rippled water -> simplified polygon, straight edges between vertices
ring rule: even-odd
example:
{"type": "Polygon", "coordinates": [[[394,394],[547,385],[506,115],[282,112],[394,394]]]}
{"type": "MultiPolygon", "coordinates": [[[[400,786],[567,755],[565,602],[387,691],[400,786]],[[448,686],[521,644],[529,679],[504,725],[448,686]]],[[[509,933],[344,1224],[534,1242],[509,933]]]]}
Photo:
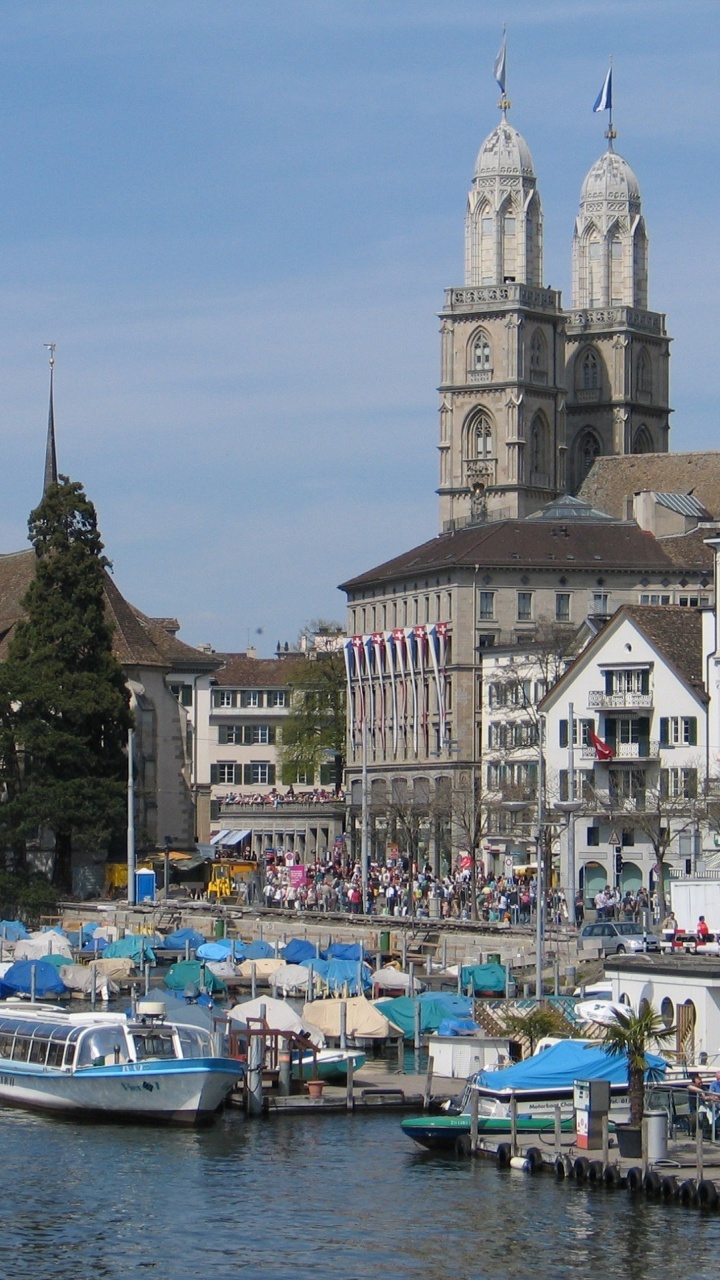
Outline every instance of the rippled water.
{"type": "Polygon", "coordinates": [[[251,1280],[363,1280],[367,1278],[465,1280],[630,1276],[632,1280],[716,1277],[720,1245],[720,1216],[651,1203],[628,1195],[504,1171],[481,1161],[458,1162],[420,1154],[400,1132],[398,1115],[291,1117],[247,1122],[241,1113],[229,1112],[212,1128],[198,1131],[68,1122],[2,1109],[3,1202],[0,1275],[13,1280],[112,1280],[116,1277],[157,1276],[169,1280],[218,1280],[244,1273],[251,1280]]]}

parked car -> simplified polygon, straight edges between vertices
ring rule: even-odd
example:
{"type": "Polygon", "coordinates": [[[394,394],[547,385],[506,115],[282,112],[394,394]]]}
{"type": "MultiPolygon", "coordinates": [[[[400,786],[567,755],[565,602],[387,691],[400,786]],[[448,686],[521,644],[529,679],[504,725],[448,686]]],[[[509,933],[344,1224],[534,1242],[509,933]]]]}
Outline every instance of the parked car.
{"type": "Polygon", "coordinates": [[[659,952],[659,942],[657,937],[649,932],[645,936],[639,926],[632,922],[621,922],[606,921],[584,925],[578,935],[578,948],[598,949],[605,953],[615,953],[652,951],[659,952]]]}

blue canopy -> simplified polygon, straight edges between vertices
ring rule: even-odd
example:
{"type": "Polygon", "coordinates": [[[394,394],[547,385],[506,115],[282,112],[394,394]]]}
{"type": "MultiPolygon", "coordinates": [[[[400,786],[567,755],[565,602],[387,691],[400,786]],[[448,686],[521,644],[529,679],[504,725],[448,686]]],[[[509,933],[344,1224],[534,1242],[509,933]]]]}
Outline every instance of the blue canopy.
{"type": "Polygon", "coordinates": [[[415,1018],[414,1011],[416,1003],[420,1009],[420,1024],[422,1033],[437,1032],[441,1024],[448,1019],[468,1018],[471,1014],[471,1000],[466,997],[430,992],[426,992],[415,998],[404,996],[375,1002],[375,1006],[389,1019],[402,1030],[405,1039],[412,1039],[414,1032],[415,1018]]]}
{"type": "Polygon", "coordinates": [[[286,945],[282,952],[284,960],[288,964],[305,964],[308,960],[317,958],[317,953],[315,945],[306,940],[302,939],[293,938],[286,945]]]}
{"type": "Polygon", "coordinates": [[[96,953],[101,954],[106,950],[109,945],[106,939],[102,938],[96,939],[92,938],[85,943],[81,949],[82,954],[91,955],[96,953]]]}
{"type": "Polygon", "coordinates": [[[248,945],[246,949],[246,959],[251,960],[255,960],[273,958],[275,955],[274,947],[263,940],[256,940],[248,945]]]}
{"type": "Polygon", "coordinates": [[[240,940],[231,940],[226,938],[209,942],[205,942],[197,948],[196,954],[198,959],[210,961],[223,961],[231,959],[241,962],[246,958],[246,945],[240,940]]]}
{"type": "Polygon", "coordinates": [[[190,927],[179,929],[167,935],[159,945],[162,948],[184,950],[187,942],[192,950],[197,950],[206,941],[205,937],[196,930],[190,927]]]}
{"type": "MultiPolygon", "coordinates": [[[[341,991],[346,984],[349,995],[363,994],[358,988],[358,963],[344,960],[326,960],[311,958],[304,962],[305,967],[313,969],[314,973],[326,983],[331,991],[341,991]]],[[[362,964],[362,991],[368,990],[371,985],[371,972],[367,964],[362,964]]]]}
{"type": "Polygon", "coordinates": [[[485,992],[491,992],[495,994],[504,994],[506,987],[506,971],[505,966],[495,963],[490,964],[461,966],[461,980],[462,990],[466,991],[470,983],[474,993],[485,992]]]}
{"type": "Polygon", "coordinates": [[[0,923],[0,937],[8,941],[14,942],[20,940],[26,939],[30,936],[25,926],[19,921],[12,921],[2,920],[0,923]]]}
{"type": "Polygon", "coordinates": [[[143,935],[127,935],[125,938],[109,944],[103,952],[103,958],[130,957],[136,965],[142,962],[143,957],[153,965],[155,961],[155,956],[147,937],[143,935]]]}
{"type": "Polygon", "coordinates": [[[438,1035],[446,1037],[452,1037],[472,1035],[479,1030],[478,1024],[471,1018],[464,1018],[462,1019],[446,1019],[441,1022],[438,1029],[438,1035]]]}
{"type": "Polygon", "coordinates": [[[38,997],[63,994],[67,990],[59,975],[56,966],[44,960],[16,961],[0,980],[0,996],[5,997],[20,994],[32,994],[32,971],[35,970],[35,992],[38,997]]]}
{"type": "Polygon", "coordinates": [[[346,944],[340,943],[332,943],[323,954],[325,959],[332,960],[338,960],[357,961],[365,959],[365,953],[361,943],[346,944]]]}
{"type": "MultiPolygon", "coordinates": [[[[514,1090],[571,1088],[575,1080],[604,1079],[616,1084],[625,1084],[628,1080],[628,1063],[626,1055],[613,1056],[595,1042],[590,1043],[579,1040],[564,1040],[514,1066],[496,1072],[482,1071],[475,1076],[475,1083],[494,1092],[514,1090]]],[[[668,1064],[656,1055],[646,1054],[647,1069],[646,1079],[656,1079],[662,1076],[668,1064]]]]}

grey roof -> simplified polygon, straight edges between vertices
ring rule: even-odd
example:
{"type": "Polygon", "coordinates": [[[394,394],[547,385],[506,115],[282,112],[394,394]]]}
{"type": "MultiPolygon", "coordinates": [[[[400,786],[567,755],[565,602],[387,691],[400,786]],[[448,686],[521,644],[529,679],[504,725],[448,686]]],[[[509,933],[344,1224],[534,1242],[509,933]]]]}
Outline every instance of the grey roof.
{"type": "Polygon", "coordinates": [[[573,520],[586,520],[594,522],[605,522],[614,520],[614,517],[593,507],[588,503],[577,497],[568,494],[564,494],[550,501],[538,511],[527,517],[528,520],[558,520],[562,521],[573,520]]]}
{"type": "Polygon", "coordinates": [[[683,515],[705,520],[711,519],[710,514],[702,504],[693,494],[654,492],[654,497],[659,504],[673,511],[683,515]]]}

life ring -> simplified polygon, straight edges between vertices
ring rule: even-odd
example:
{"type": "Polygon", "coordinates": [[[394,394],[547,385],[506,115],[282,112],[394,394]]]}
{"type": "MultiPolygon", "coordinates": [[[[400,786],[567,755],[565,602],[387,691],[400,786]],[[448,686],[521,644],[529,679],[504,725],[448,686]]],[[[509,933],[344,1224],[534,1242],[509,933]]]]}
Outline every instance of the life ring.
{"type": "Polygon", "coordinates": [[[509,1165],[512,1154],[512,1149],[510,1143],[502,1143],[497,1146],[496,1157],[498,1167],[505,1168],[509,1165]]]}
{"type": "Polygon", "coordinates": [[[668,1175],[661,1178],[660,1195],[663,1200],[668,1201],[677,1199],[679,1188],[677,1178],[673,1175],[668,1175]]]}
{"type": "Polygon", "coordinates": [[[573,1173],[576,1181],[582,1182],[587,1181],[590,1164],[589,1160],[585,1157],[579,1157],[575,1159],[573,1166],[573,1173]]]}
{"type": "Polygon", "coordinates": [[[648,1198],[655,1198],[659,1195],[661,1186],[661,1179],[660,1175],[653,1171],[648,1171],[643,1180],[643,1188],[648,1198]]]}
{"type": "Polygon", "coordinates": [[[603,1165],[601,1160],[590,1161],[587,1176],[588,1183],[597,1184],[603,1181],[603,1165]]]}
{"type": "Polygon", "coordinates": [[[696,1194],[697,1204],[702,1208],[709,1209],[713,1209],[717,1208],[719,1199],[717,1188],[714,1182],[707,1179],[703,1179],[698,1183],[696,1194]]]}
{"type": "Polygon", "coordinates": [[[694,1180],[690,1179],[684,1181],[680,1184],[678,1196],[681,1204],[687,1206],[694,1204],[696,1193],[696,1184],[694,1180]]]}
{"type": "Polygon", "coordinates": [[[627,1172],[626,1178],[628,1190],[632,1193],[642,1190],[643,1185],[643,1174],[641,1168],[635,1166],[630,1168],[627,1172]]]}
{"type": "Polygon", "coordinates": [[[543,1167],[543,1156],[541,1151],[535,1147],[529,1147],[525,1153],[525,1157],[527,1164],[528,1171],[532,1173],[538,1172],[543,1167]]]}

